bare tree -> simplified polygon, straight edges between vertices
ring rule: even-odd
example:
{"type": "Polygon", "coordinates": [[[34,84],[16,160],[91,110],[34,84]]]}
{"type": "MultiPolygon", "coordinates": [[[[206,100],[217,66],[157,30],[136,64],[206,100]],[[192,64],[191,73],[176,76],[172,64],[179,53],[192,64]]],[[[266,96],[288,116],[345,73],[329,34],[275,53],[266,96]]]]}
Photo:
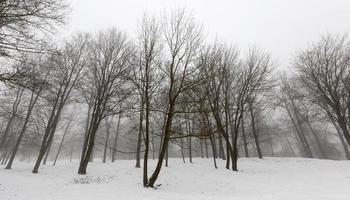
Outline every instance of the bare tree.
{"type": "Polygon", "coordinates": [[[21,68],[26,67],[31,69],[32,73],[31,72],[32,80],[31,82],[33,85],[29,87],[34,89],[31,92],[30,99],[28,105],[27,111],[22,127],[15,144],[11,152],[8,163],[5,169],[11,169],[13,162],[18,150],[23,137],[27,129],[27,126],[32,113],[34,107],[37,101],[43,90],[47,88],[47,80],[46,80],[49,73],[43,66],[43,65],[47,64],[45,59],[45,58],[34,59],[30,59],[26,57],[20,64],[23,67],[21,68]]]}
{"type": "Polygon", "coordinates": [[[15,119],[18,113],[18,109],[21,102],[22,102],[22,98],[24,90],[24,88],[20,86],[18,86],[16,90],[15,97],[13,100],[12,107],[11,105],[11,110],[6,112],[10,114],[9,118],[7,122],[6,127],[2,135],[0,143],[0,150],[3,150],[3,147],[6,142],[8,138],[9,133],[15,119]]]}
{"type": "Polygon", "coordinates": [[[157,179],[160,172],[165,154],[167,151],[172,128],[173,118],[176,112],[176,104],[178,95],[198,83],[196,75],[199,71],[194,62],[193,62],[197,56],[199,48],[202,42],[202,28],[196,25],[192,16],[186,14],[185,10],[177,10],[164,17],[163,33],[165,41],[165,46],[164,57],[167,59],[161,69],[165,73],[166,87],[166,111],[164,124],[162,144],[156,168],[149,180],[147,186],[149,187],[153,187],[157,179]],[[191,81],[187,78],[194,77],[191,81]]]}
{"type": "Polygon", "coordinates": [[[59,121],[62,110],[69,98],[72,91],[79,79],[81,73],[83,69],[87,63],[86,45],[87,39],[86,35],[79,34],[71,39],[71,41],[66,43],[65,47],[55,55],[52,55],[50,66],[47,66],[54,68],[52,73],[50,77],[51,90],[46,97],[51,105],[51,109],[49,119],[47,123],[45,131],[37,160],[33,169],[32,173],[37,173],[42,160],[53,140],[56,128],[59,121]]]}
{"type": "Polygon", "coordinates": [[[130,63],[131,55],[133,51],[132,47],[126,36],[126,34],[114,29],[112,29],[105,32],[99,32],[90,42],[89,48],[90,58],[85,79],[86,90],[89,90],[91,95],[92,107],[88,129],[84,142],[78,173],[81,174],[86,174],[87,167],[92,151],[94,147],[95,137],[101,121],[108,116],[121,113],[120,106],[120,104],[130,95],[130,89],[126,89],[130,63]]]}
{"type": "Polygon", "coordinates": [[[349,77],[350,72],[349,68],[350,64],[350,43],[346,36],[339,36],[325,35],[319,42],[314,43],[305,50],[300,52],[297,56],[294,63],[297,73],[298,78],[307,91],[307,96],[310,100],[312,102],[324,111],[326,115],[334,119],[339,126],[348,144],[350,144],[349,119],[349,107],[350,103],[349,92],[349,77]]]}

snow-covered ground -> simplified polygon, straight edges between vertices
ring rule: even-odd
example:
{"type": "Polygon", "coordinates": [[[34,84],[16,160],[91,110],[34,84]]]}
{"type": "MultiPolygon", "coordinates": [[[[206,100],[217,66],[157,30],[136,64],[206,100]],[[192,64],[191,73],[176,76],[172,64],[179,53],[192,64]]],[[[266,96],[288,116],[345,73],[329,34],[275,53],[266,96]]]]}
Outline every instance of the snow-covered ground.
{"type": "MultiPolygon", "coordinates": [[[[33,163],[15,162],[12,170],[0,169],[0,200],[111,200],[136,200],[140,199],[157,200],[204,200],[208,199],[215,200],[225,199],[236,200],[344,200],[350,200],[350,162],[312,159],[284,158],[266,158],[262,160],[254,159],[240,159],[239,166],[240,172],[232,172],[224,168],[224,161],[219,161],[219,169],[213,169],[212,159],[202,159],[196,158],[193,164],[183,163],[181,159],[170,159],[168,168],[164,167],[156,184],[162,184],[158,189],[147,189],[142,187],[142,170],[134,168],[134,161],[119,161],[105,164],[98,162],[91,163],[88,168],[88,176],[77,175],[77,162],[60,161],[55,167],[48,165],[42,167],[38,174],[31,174],[33,163]]],[[[150,160],[152,167],[156,163],[150,160]]]]}

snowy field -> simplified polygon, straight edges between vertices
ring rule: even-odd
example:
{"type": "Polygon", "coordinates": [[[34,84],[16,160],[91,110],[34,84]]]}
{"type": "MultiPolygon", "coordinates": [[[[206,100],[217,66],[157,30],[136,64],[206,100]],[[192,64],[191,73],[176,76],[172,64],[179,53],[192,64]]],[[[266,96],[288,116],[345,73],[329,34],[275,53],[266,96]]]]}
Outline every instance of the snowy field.
{"type": "MultiPolygon", "coordinates": [[[[72,163],[61,161],[54,167],[50,165],[45,166],[35,175],[31,173],[32,163],[16,162],[12,170],[0,169],[0,200],[76,200],[80,199],[87,200],[136,200],[140,199],[157,200],[204,200],[209,199],[218,200],[222,199],[239,200],[350,200],[350,162],[312,159],[284,158],[267,158],[262,160],[252,159],[240,159],[239,166],[240,172],[234,172],[224,169],[224,161],[219,161],[219,169],[213,169],[212,159],[195,159],[193,164],[188,163],[184,164],[181,159],[170,159],[168,168],[164,167],[157,182],[162,185],[157,189],[147,189],[142,187],[142,170],[134,168],[134,161],[120,161],[104,164],[96,161],[88,166],[88,176],[77,175],[77,161],[72,163]]],[[[151,165],[156,164],[151,160],[151,165]]]]}

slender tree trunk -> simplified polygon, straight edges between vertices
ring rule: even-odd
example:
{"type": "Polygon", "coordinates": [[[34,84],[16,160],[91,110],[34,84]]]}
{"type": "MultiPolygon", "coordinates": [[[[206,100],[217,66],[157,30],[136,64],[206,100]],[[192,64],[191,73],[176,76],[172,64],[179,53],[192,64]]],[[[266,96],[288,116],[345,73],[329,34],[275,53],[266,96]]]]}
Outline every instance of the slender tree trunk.
{"type": "Polygon", "coordinates": [[[106,137],[104,147],[103,162],[104,163],[106,162],[107,150],[108,143],[109,139],[110,131],[110,123],[107,118],[105,118],[106,132],[106,137]]]}
{"type": "Polygon", "coordinates": [[[114,162],[116,158],[116,150],[117,146],[118,138],[120,127],[121,114],[119,114],[118,117],[117,127],[115,136],[114,141],[113,149],[112,154],[112,162],[114,162]]]}
{"type": "Polygon", "coordinates": [[[43,159],[48,147],[49,143],[49,141],[51,141],[54,135],[54,132],[58,123],[59,117],[60,107],[59,110],[56,112],[59,114],[53,114],[53,120],[51,124],[49,119],[48,125],[45,132],[44,136],[39,153],[37,160],[34,167],[32,171],[32,173],[38,173],[38,170],[40,166],[42,159],[43,159]]]}
{"type": "Polygon", "coordinates": [[[333,119],[332,117],[329,117],[334,127],[335,127],[338,134],[338,136],[341,142],[342,146],[344,150],[345,156],[347,160],[350,160],[350,153],[347,145],[343,137],[341,129],[339,127],[333,119]]]}
{"type": "Polygon", "coordinates": [[[144,158],[143,169],[143,186],[146,187],[147,187],[148,183],[148,164],[149,146],[150,127],[149,113],[150,115],[150,108],[149,89],[149,69],[147,64],[146,67],[146,75],[145,98],[145,136],[144,140],[145,146],[144,158]]]}
{"type": "Polygon", "coordinates": [[[12,113],[10,118],[7,123],[5,130],[2,136],[2,138],[0,142],[0,150],[2,150],[6,141],[11,128],[16,115],[13,113],[12,113]]]}
{"type": "Polygon", "coordinates": [[[251,121],[252,131],[254,138],[255,143],[257,150],[258,156],[261,160],[263,158],[259,142],[258,134],[257,133],[255,123],[255,117],[254,115],[252,103],[250,101],[249,105],[249,109],[251,117],[251,121]]]}
{"type": "Polygon", "coordinates": [[[53,142],[53,138],[54,138],[53,136],[51,140],[49,140],[49,144],[47,149],[46,152],[45,156],[43,160],[43,165],[46,165],[47,160],[50,153],[53,142]]]}
{"type": "Polygon", "coordinates": [[[307,157],[313,158],[313,157],[310,147],[306,138],[306,135],[304,131],[303,130],[302,124],[300,119],[299,117],[299,113],[295,105],[293,100],[291,100],[292,105],[295,117],[300,131],[300,135],[303,143],[304,143],[306,151],[307,157]]]}
{"type": "Polygon", "coordinates": [[[155,140],[154,142],[155,138],[154,133],[153,127],[151,132],[152,134],[152,159],[155,160],[155,140]]]}
{"type": "Polygon", "coordinates": [[[184,164],[185,162],[184,149],[184,145],[183,138],[180,138],[181,148],[181,153],[183,161],[184,164]]]}
{"type": "Polygon", "coordinates": [[[266,133],[268,137],[268,139],[270,146],[271,152],[271,156],[274,157],[274,156],[273,141],[271,136],[268,130],[266,133]]]}
{"type": "Polygon", "coordinates": [[[168,144],[168,148],[166,149],[165,162],[166,160],[165,165],[165,167],[168,167],[168,163],[169,153],[169,148],[170,144],[168,144]]]}
{"type": "Polygon", "coordinates": [[[306,122],[316,142],[316,144],[318,148],[319,149],[321,154],[321,158],[323,158],[327,159],[327,155],[321,143],[318,135],[314,130],[312,127],[310,122],[308,121],[306,122]]]}
{"type": "Polygon", "coordinates": [[[213,141],[211,141],[213,146],[215,150],[214,153],[215,151],[215,155],[213,153],[213,158],[215,156],[216,160],[218,158],[218,154],[216,142],[215,143],[216,139],[215,141],[215,135],[214,134],[210,134],[212,138],[213,141]]]}
{"type": "Polygon", "coordinates": [[[213,137],[212,139],[213,135],[211,134],[210,133],[209,138],[211,143],[213,155],[214,166],[217,170],[216,155],[216,148],[214,144],[213,137]]]}
{"type": "Polygon", "coordinates": [[[221,134],[218,134],[219,146],[219,158],[220,156],[223,160],[227,159],[225,157],[225,154],[223,144],[222,138],[221,134]]]}
{"type": "Polygon", "coordinates": [[[72,160],[74,149],[74,137],[73,135],[72,142],[70,153],[70,159],[69,159],[71,163],[72,161],[72,160]]]}
{"type": "Polygon", "coordinates": [[[226,141],[226,169],[230,169],[230,159],[231,155],[230,154],[229,143],[230,142],[226,141]]]}
{"type": "Polygon", "coordinates": [[[139,125],[139,129],[137,143],[136,160],[135,168],[136,166],[136,168],[140,168],[141,167],[140,165],[141,149],[141,143],[143,131],[143,125],[144,109],[144,101],[142,97],[141,99],[141,103],[140,114],[139,125]]]}
{"type": "Polygon", "coordinates": [[[160,151],[158,162],[154,171],[152,175],[149,180],[148,185],[150,187],[154,187],[155,182],[157,179],[159,175],[163,162],[166,151],[167,150],[170,137],[171,128],[172,126],[172,122],[174,110],[174,103],[172,102],[170,102],[168,112],[166,116],[166,118],[164,130],[162,145],[160,151]]]}
{"type": "Polygon", "coordinates": [[[247,141],[245,130],[244,123],[243,115],[242,117],[241,126],[243,141],[245,156],[248,157],[249,157],[249,154],[247,141]]]}
{"type": "Polygon", "coordinates": [[[209,153],[208,146],[207,139],[204,140],[205,148],[205,152],[206,158],[209,158],[209,153]]]}
{"type": "Polygon", "coordinates": [[[298,126],[297,125],[287,104],[284,100],[285,107],[289,116],[289,117],[291,120],[294,128],[297,134],[299,140],[298,141],[300,142],[303,152],[306,157],[310,157],[311,158],[309,153],[308,152],[310,151],[308,151],[303,138],[298,126]]]}
{"type": "Polygon", "coordinates": [[[200,141],[200,154],[201,158],[204,158],[203,143],[203,139],[198,140],[200,141]]]}
{"type": "MultiPolygon", "coordinates": [[[[189,159],[190,163],[194,163],[192,161],[192,140],[191,136],[189,136],[188,138],[187,136],[188,149],[189,159]]],[[[186,120],[186,127],[187,131],[186,131],[188,135],[192,135],[191,134],[191,123],[187,115],[186,120]]]]}
{"type": "Polygon", "coordinates": [[[9,134],[12,127],[13,121],[15,120],[17,113],[18,107],[21,102],[22,96],[23,96],[24,88],[23,88],[19,86],[16,93],[15,101],[14,101],[12,106],[11,115],[8,121],[4,132],[0,141],[0,151],[1,151],[6,142],[8,135],[9,134]]]}
{"type": "Polygon", "coordinates": [[[11,169],[13,162],[19,147],[25,132],[27,127],[28,122],[32,112],[32,110],[38,98],[39,94],[38,92],[38,94],[34,96],[34,92],[32,92],[31,95],[30,101],[29,103],[27,112],[25,120],[22,126],[22,128],[19,134],[18,138],[12,151],[10,156],[9,161],[5,169],[11,169]]]}
{"type": "MultiPolygon", "coordinates": [[[[64,142],[65,136],[67,135],[70,124],[68,124],[66,127],[65,131],[63,135],[59,146],[54,160],[53,166],[55,166],[56,163],[58,158],[64,142]]],[[[71,122],[67,122],[69,123],[71,122]]]]}

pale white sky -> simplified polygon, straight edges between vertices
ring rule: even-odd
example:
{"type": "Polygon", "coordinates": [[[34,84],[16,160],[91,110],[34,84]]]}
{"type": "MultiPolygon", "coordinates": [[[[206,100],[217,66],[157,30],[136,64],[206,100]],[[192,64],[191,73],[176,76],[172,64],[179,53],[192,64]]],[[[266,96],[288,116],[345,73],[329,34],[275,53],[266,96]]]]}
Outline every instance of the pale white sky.
{"type": "Polygon", "coordinates": [[[245,49],[251,45],[255,45],[268,51],[280,65],[280,67],[287,68],[293,55],[298,50],[304,48],[310,42],[319,39],[322,34],[329,33],[341,33],[350,32],[350,0],[70,0],[73,8],[71,15],[71,20],[69,24],[66,28],[65,34],[77,31],[96,31],[103,28],[114,27],[124,30],[131,34],[135,34],[137,24],[145,11],[150,14],[160,15],[166,9],[180,8],[185,7],[192,12],[198,22],[203,24],[210,40],[216,37],[239,46],[243,53],[245,49]]]}

